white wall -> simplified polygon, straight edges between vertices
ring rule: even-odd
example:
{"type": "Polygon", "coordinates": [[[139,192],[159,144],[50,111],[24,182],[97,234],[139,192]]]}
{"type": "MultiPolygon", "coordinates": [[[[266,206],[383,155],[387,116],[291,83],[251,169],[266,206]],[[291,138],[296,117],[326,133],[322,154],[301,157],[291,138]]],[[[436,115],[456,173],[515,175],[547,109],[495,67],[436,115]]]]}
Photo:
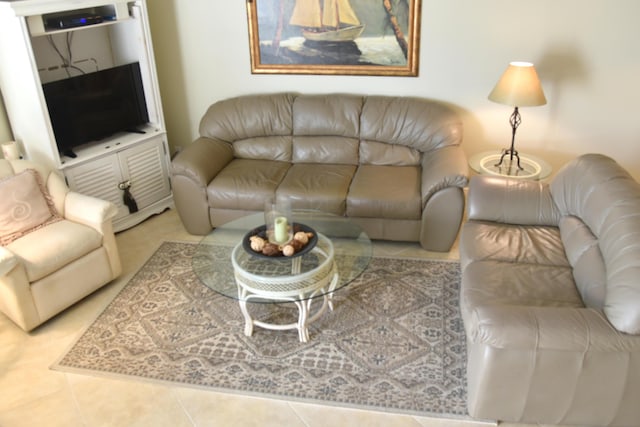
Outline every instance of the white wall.
{"type": "MultiPolygon", "coordinates": [[[[509,145],[511,129],[507,121],[512,108],[487,101],[487,96],[510,60],[527,60],[535,63],[548,99],[546,106],[522,108],[523,123],[518,130],[516,148],[545,158],[556,168],[580,153],[599,152],[615,158],[640,181],[640,126],[637,103],[640,98],[640,47],[640,27],[636,22],[640,12],[640,2],[636,0],[547,0],[525,1],[503,0],[423,0],[419,77],[256,75],[251,75],[245,0],[147,0],[170,143],[174,147],[187,145],[196,137],[200,118],[210,104],[220,99],[246,93],[292,91],[309,93],[342,92],[369,94],[411,95],[438,99],[452,104],[460,110],[465,120],[465,139],[463,145],[468,155],[487,149],[500,149],[509,145]]],[[[8,139],[10,135],[0,104],[0,139],[8,139]]]]}
{"type": "Polygon", "coordinates": [[[4,104],[2,100],[2,95],[0,91],[0,142],[4,142],[12,140],[12,134],[10,129],[10,125],[7,118],[5,109],[4,104]]]}
{"type": "Polygon", "coordinates": [[[521,151],[539,155],[551,162],[555,169],[576,155],[587,152],[600,152],[614,157],[638,179],[640,175],[640,121],[637,117],[640,86],[636,79],[640,74],[640,26],[636,22],[640,12],[638,0],[547,0],[525,1],[501,0],[423,0],[419,77],[251,75],[245,2],[241,0],[229,1],[188,0],[148,0],[164,105],[170,140],[173,147],[187,144],[196,136],[199,119],[213,101],[240,94],[281,91],[413,95],[439,99],[454,104],[464,114],[466,129],[464,146],[469,155],[486,149],[507,147],[510,142],[509,107],[489,102],[486,97],[510,60],[527,60],[535,63],[548,99],[548,105],[521,109],[523,122],[518,131],[516,145],[521,151]]]}

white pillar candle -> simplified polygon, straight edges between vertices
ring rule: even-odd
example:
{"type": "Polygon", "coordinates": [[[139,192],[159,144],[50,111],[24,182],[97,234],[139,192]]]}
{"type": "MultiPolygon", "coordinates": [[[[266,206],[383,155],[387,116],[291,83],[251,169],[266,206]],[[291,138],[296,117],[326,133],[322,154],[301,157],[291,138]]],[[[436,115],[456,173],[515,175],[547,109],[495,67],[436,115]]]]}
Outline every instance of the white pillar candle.
{"type": "Polygon", "coordinates": [[[2,149],[3,157],[8,160],[16,160],[20,158],[20,155],[18,147],[16,142],[12,141],[2,143],[2,149]]]}
{"type": "Polygon", "coordinates": [[[287,242],[288,238],[288,226],[286,217],[280,216],[281,217],[276,217],[274,227],[275,240],[279,243],[283,243],[287,242]]]}

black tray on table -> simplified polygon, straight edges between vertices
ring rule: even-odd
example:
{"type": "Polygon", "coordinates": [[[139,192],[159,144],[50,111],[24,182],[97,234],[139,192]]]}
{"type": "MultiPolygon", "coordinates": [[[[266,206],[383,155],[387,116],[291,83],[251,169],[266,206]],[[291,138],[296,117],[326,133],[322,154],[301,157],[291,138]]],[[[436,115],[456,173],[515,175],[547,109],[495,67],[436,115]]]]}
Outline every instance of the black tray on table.
{"type": "Polygon", "coordinates": [[[298,223],[293,223],[294,234],[300,231],[307,233],[313,233],[312,236],[304,247],[299,251],[290,256],[286,256],[281,252],[277,255],[270,256],[262,253],[254,251],[251,247],[251,243],[250,238],[256,235],[268,241],[266,230],[266,225],[263,225],[251,230],[243,237],[242,244],[245,251],[251,255],[256,257],[268,259],[289,259],[301,256],[312,250],[317,245],[318,237],[314,229],[306,225],[298,223]]]}

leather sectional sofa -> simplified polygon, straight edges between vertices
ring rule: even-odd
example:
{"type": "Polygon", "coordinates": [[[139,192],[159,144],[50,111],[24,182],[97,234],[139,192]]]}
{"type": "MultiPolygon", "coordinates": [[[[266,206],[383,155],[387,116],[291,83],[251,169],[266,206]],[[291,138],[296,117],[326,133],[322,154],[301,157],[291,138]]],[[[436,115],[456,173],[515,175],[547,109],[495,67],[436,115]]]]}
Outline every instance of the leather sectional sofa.
{"type": "Polygon", "coordinates": [[[349,217],[366,231],[371,239],[418,241],[427,250],[448,252],[457,237],[465,206],[464,188],[468,182],[468,166],[460,144],[462,140],[462,122],[457,113],[444,104],[424,99],[404,97],[364,96],[345,94],[313,95],[279,93],[243,96],[217,102],[211,106],[201,120],[198,139],[189,145],[172,160],[171,177],[176,208],[185,227],[190,234],[205,235],[215,227],[241,216],[263,211],[266,198],[289,198],[293,209],[313,209],[349,217]]]}
{"type": "Polygon", "coordinates": [[[484,176],[473,177],[470,181],[468,199],[468,221],[463,225],[460,241],[462,269],[461,310],[468,340],[468,407],[470,415],[479,418],[518,422],[554,424],[640,426],[640,185],[611,158],[589,153],[566,165],[549,184],[484,176]]]}

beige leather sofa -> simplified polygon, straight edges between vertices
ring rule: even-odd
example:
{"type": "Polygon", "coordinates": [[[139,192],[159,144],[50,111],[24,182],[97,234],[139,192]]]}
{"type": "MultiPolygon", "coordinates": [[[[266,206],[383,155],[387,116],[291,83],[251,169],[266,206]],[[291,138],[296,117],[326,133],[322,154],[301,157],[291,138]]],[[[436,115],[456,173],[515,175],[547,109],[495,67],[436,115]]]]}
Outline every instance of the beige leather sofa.
{"type": "Polygon", "coordinates": [[[460,145],[462,138],[462,121],[452,109],[440,103],[423,99],[340,94],[320,95],[302,95],[282,93],[246,96],[220,101],[209,108],[200,123],[200,136],[173,159],[171,177],[176,208],[185,227],[191,234],[204,235],[215,227],[241,216],[264,211],[264,201],[269,197],[289,198],[293,209],[313,209],[350,217],[374,239],[417,241],[428,251],[448,251],[457,237],[463,214],[465,200],[463,190],[467,183],[467,162],[460,145]]]}
{"type": "Polygon", "coordinates": [[[462,227],[460,245],[462,268],[461,310],[468,339],[468,407],[470,415],[479,418],[533,423],[634,426],[640,425],[640,186],[613,159],[590,153],[567,164],[549,184],[484,176],[473,177],[469,185],[468,220],[462,227]]]}
{"type": "MultiPolygon", "coordinates": [[[[112,203],[70,191],[61,177],[44,166],[24,160],[0,160],[0,180],[5,181],[30,169],[37,171],[41,178],[41,185],[46,188],[56,212],[56,218],[44,222],[41,226],[33,227],[8,243],[0,246],[0,310],[25,331],[29,331],[109,282],[121,273],[121,264],[112,227],[112,219],[118,211],[112,203]]],[[[18,205],[14,212],[14,218],[21,218],[30,209],[21,208],[27,204],[21,190],[14,198],[14,191],[3,186],[4,192],[0,191],[0,198],[17,199],[18,205]]],[[[10,221],[4,221],[2,225],[11,226],[10,221]]],[[[10,218],[10,214],[3,216],[3,220],[10,218]]]]}

